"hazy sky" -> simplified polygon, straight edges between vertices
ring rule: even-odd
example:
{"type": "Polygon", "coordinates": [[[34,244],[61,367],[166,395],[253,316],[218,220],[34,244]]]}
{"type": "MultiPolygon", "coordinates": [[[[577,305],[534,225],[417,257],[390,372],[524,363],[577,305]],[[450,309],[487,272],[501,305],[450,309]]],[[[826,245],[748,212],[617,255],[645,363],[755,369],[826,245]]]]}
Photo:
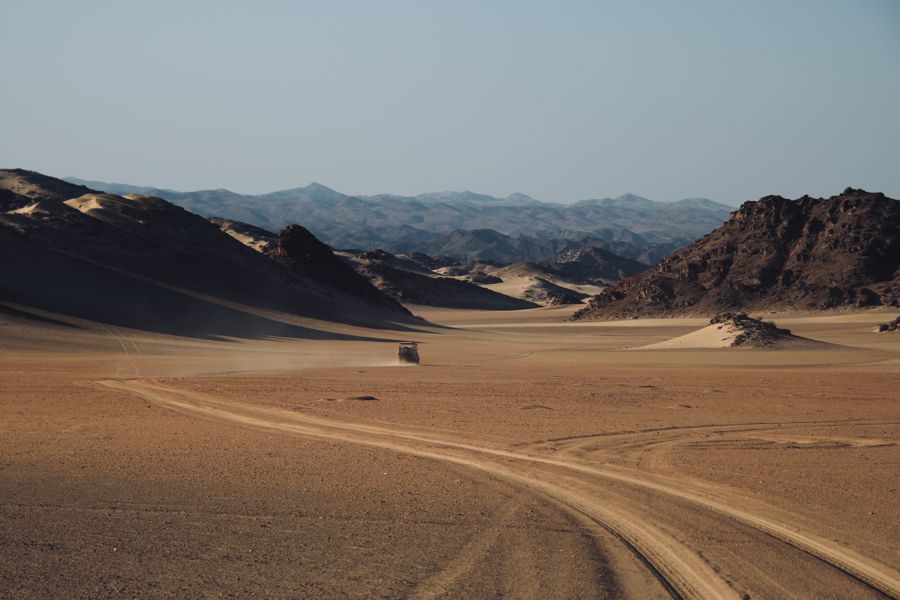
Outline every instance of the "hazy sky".
{"type": "Polygon", "coordinates": [[[182,189],[221,187],[255,193],[320,182],[347,193],[414,193],[466,189],[502,196],[517,191],[545,200],[565,201],[632,192],[663,201],[699,195],[732,204],[772,193],[831,195],[850,185],[900,196],[900,0],[583,1],[405,1],[165,2],[0,0],[0,55],[4,60],[0,97],[0,166],[29,168],[52,174],[182,189]]]}

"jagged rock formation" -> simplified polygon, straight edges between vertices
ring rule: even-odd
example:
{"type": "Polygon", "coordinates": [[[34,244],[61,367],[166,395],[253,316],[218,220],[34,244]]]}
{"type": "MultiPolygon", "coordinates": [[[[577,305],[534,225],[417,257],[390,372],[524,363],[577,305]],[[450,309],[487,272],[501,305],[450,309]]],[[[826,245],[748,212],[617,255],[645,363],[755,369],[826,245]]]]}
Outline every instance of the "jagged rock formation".
{"type": "Polygon", "coordinates": [[[827,199],[803,197],[793,201],[777,196],[770,196],[742,205],[723,226],[665,259],[655,268],[624,280],[600,293],[574,319],[662,315],[710,314],[725,310],[824,309],[857,306],[900,305],[900,203],[881,194],[849,188],[841,194],[827,199]]]}

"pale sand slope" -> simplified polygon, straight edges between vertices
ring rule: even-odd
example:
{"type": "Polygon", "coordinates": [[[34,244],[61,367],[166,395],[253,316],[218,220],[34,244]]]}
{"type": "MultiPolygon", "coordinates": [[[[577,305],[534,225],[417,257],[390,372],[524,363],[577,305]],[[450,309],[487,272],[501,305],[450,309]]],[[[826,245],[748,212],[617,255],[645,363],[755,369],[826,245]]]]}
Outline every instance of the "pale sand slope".
{"type": "Polygon", "coordinates": [[[264,253],[273,243],[278,234],[250,225],[225,219],[214,218],[210,220],[220,227],[220,229],[236,240],[258,252],[264,253]]]}
{"type": "Polygon", "coordinates": [[[698,349],[707,348],[729,348],[735,346],[736,338],[743,332],[740,328],[730,324],[712,324],[691,333],[668,340],[640,347],[640,349],[669,349],[692,348],[698,349]]]}
{"type": "Polygon", "coordinates": [[[494,315],[508,327],[492,328],[488,312],[432,311],[458,327],[402,333],[327,325],[359,340],[194,340],[77,323],[83,329],[24,324],[13,316],[0,317],[0,582],[11,597],[198,596],[339,597],[524,597],[670,598],[661,580],[683,597],[873,598],[900,594],[900,503],[896,491],[896,466],[900,461],[900,348],[870,330],[878,315],[842,320],[814,319],[790,327],[803,336],[854,345],[752,352],[623,352],[619,349],[662,341],[696,329],[697,323],[674,320],[596,324],[563,323],[565,310],[542,309],[494,315]],[[397,337],[421,341],[422,367],[394,369],[397,337]]]}
{"type": "Polygon", "coordinates": [[[226,233],[243,244],[258,252],[263,252],[271,244],[271,240],[264,239],[232,229],[223,229],[226,233]]]}
{"type": "MultiPolygon", "coordinates": [[[[532,297],[530,291],[538,282],[536,276],[521,275],[517,276],[513,275],[503,275],[503,282],[491,284],[484,284],[481,286],[493,291],[514,297],[528,299],[532,297]]],[[[578,293],[585,294],[592,297],[604,289],[600,286],[586,284],[580,284],[548,276],[544,278],[551,283],[578,293]]]]}
{"type": "Polygon", "coordinates": [[[747,347],[753,347],[782,348],[788,346],[799,346],[814,347],[822,343],[795,336],[782,329],[773,334],[771,339],[753,340],[748,341],[741,339],[753,334],[748,329],[733,321],[719,323],[712,323],[696,331],[668,340],[647,345],[636,348],[647,350],[676,349],[701,349],[747,347]]]}

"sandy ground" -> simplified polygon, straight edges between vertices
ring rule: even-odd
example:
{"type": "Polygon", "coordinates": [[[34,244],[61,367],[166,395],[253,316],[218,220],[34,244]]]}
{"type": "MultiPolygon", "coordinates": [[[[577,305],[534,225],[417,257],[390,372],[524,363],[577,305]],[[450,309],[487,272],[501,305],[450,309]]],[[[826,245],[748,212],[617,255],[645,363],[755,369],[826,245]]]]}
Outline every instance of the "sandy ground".
{"type": "Polygon", "coordinates": [[[798,335],[827,343],[818,348],[770,350],[712,349],[625,350],[673,339],[705,326],[706,319],[639,320],[603,323],[566,323],[571,307],[493,313],[412,307],[413,311],[447,327],[408,332],[341,330],[369,341],[195,340],[80,324],[81,328],[25,324],[11,317],[0,321],[0,597],[328,597],[871,598],[900,596],[900,337],[871,331],[888,313],[770,316],[798,335]],[[393,339],[419,340],[422,366],[397,367],[393,339]]]}

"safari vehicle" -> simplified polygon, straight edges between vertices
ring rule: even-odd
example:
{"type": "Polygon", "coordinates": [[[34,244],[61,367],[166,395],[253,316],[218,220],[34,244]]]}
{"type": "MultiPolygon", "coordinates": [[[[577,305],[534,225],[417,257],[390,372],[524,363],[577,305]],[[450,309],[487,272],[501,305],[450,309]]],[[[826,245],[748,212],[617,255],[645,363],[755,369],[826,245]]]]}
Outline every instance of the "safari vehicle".
{"type": "Polygon", "coordinates": [[[401,363],[420,364],[420,359],[416,342],[400,342],[398,350],[398,358],[401,363]]]}

